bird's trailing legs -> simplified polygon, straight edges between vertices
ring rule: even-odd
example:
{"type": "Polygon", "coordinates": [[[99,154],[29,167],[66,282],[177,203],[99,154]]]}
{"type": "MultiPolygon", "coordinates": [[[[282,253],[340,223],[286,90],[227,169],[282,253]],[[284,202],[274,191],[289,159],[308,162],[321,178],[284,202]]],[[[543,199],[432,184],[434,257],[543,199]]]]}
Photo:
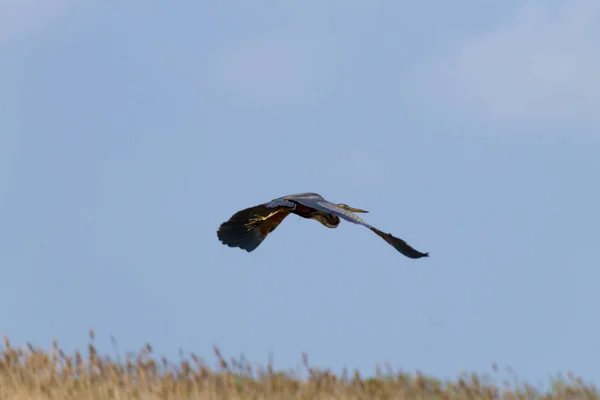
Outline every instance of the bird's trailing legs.
{"type": "Polygon", "coordinates": [[[255,217],[250,219],[248,223],[245,224],[246,227],[248,231],[252,230],[255,226],[262,222],[267,220],[281,211],[280,209],[275,211],[264,217],[259,215],[255,214],[255,217]]]}

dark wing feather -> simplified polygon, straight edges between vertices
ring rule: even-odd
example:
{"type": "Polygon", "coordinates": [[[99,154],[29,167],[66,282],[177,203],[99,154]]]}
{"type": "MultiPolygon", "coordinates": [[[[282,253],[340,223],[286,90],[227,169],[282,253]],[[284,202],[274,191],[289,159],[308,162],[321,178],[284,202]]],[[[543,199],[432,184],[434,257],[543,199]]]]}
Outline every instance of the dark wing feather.
{"type": "Polygon", "coordinates": [[[385,233],[371,226],[370,230],[374,232],[392,246],[398,251],[407,257],[415,259],[425,257],[429,257],[429,253],[423,253],[413,248],[407,244],[407,242],[399,238],[395,237],[389,233],[385,233]]]}
{"type": "Polygon", "coordinates": [[[251,207],[237,212],[227,221],[221,224],[217,232],[218,239],[225,245],[232,247],[238,247],[249,252],[253,251],[262,243],[269,233],[273,231],[283,220],[289,213],[288,208],[270,208],[263,204],[258,206],[251,207]],[[257,216],[265,217],[277,210],[280,211],[270,217],[266,220],[255,223],[249,229],[247,225],[251,219],[257,216]]]}

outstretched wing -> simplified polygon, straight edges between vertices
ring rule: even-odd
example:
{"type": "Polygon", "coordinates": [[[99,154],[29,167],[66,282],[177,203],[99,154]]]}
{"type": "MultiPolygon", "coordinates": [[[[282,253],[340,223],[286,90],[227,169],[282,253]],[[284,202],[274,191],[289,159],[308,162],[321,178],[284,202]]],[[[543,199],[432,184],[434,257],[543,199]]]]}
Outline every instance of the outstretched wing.
{"type": "Polygon", "coordinates": [[[277,205],[273,207],[269,206],[269,202],[261,205],[248,208],[237,212],[227,221],[221,224],[217,232],[218,239],[225,245],[232,247],[238,247],[249,252],[257,248],[264,240],[285,218],[290,212],[290,208],[285,206],[277,205]],[[258,217],[262,217],[266,219],[255,220],[258,217]]]}
{"type": "Polygon", "coordinates": [[[394,236],[390,233],[385,233],[372,226],[362,219],[350,211],[347,210],[318,196],[319,197],[304,197],[294,198],[288,197],[285,199],[299,203],[305,206],[336,215],[350,222],[364,226],[368,228],[375,233],[402,254],[413,259],[424,257],[429,257],[429,253],[423,253],[411,247],[403,240],[394,236]]]}
{"type": "Polygon", "coordinates": [[[415,259],[425,257],[429,257],[429,253],[423,253],[413,248],[407,244],[407,242],[401,239],[394,236],[390,233],[385,233],[373,227],[369,229],[382,238],[389,244],[395,248],[399,252],[407,257],[415,259]]]}

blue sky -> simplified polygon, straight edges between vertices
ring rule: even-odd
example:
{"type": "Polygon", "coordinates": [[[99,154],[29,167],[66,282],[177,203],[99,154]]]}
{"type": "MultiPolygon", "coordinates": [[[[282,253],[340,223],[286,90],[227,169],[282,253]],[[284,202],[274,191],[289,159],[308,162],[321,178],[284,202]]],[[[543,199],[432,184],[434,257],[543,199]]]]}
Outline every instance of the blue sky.
{"type": "Polygon", "coordinates": [[[372,374],[377,363],[390,362],[394,367],[452,378],[464,370],[491,374],[494,361],[534,384],[567,369],[592,381],[600,375],[595,357],[599,350],[597,226],[600,222],[600,123],[599,26],[600,6],[594,1],[481,3],[346,1],[289,3],[180,1],[176,3],[132,2],[0,0],[0,241],[2,329],[14,343],[49,346],[53,337],[66,349],[84,348],[89,328],[95,329],[99,350],[111,353],[110,336],[114,334],[122,351],[134,351],[149,341],[157,352],[176,359],[179,350],[193,351],[211,361],[213,343],[229,356],[245,355],[252,362],[265,363],[271,350],[277,368],[296,368],[307,351],[311,364],[339,371],[345,365],[372,374]],[[413,260],[403,257],[367,229],[343,222],[335,231],[292,215],[253,254],[221,245],[216,236],[217,226],[238,210],[287,194],[314,190],[331,200],[370,210],[366,221],[432,255],[429,259],[413,260]]]}

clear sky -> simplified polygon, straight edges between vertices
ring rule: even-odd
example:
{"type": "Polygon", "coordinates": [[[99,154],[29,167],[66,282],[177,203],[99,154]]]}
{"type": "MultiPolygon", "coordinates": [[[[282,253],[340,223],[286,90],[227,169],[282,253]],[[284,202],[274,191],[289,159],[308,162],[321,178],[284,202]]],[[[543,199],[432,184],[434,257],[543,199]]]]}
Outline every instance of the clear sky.
{"type": "Polygon", "coordinates": [[[0,0],[0,287],[1,329],[16,343],[49,346],[53,337],[68,350],[86,347],[88,329],[95,329],[100,352],[111,353],[110,336],[114,334],[122,351],[135,351],[149,341],[157,352],[176,359],[179,349],[212,358],[213,343],[227,356],[240,356],[264,364],[272,351],[276,368],[296,368],[305,350],[312,364],[339,372],[344,365],[372,374],[378,362],[453,379],[463,370],[491,373],[494,361],[534,384],[566,369],[598,383],[600,346],[598,233],[600,194],[600,2],[494,2],[385,1],[224,2],[210,1],[148,2],[0,0]],[[253,253],[223,246],[216,238],[216,228],[238,210],[290,193],[317,191],[330,200],[370,210],[366,221],[432,255],[416,261],[404,257],[367,229],[344,222],[335,231],[292,215],[253,253]]]}

